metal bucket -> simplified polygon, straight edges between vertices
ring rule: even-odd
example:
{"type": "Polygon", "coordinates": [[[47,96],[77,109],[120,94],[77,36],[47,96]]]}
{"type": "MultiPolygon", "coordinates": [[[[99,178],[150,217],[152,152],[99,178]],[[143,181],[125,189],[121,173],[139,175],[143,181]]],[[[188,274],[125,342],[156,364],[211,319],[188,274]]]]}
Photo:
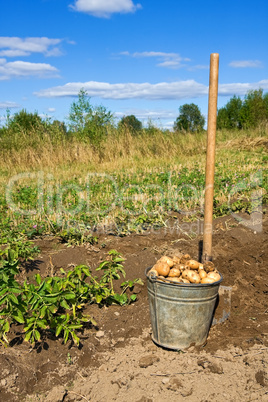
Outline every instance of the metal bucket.
{"type": "Polygon", "coordinates": [[[220,284],[223,278],[216,282],[211,284],[198,284],[170,283],[157,280],[147,275],[151,267],[148,267],[145,272],[147,279],[147,283],[150,313],[152,329],[152,338],[155,343],[163,347],[176,350],[185,349],[193,345],[203,345],[206,341],[213,317],[213,314],[217,298],[220,284]]]}

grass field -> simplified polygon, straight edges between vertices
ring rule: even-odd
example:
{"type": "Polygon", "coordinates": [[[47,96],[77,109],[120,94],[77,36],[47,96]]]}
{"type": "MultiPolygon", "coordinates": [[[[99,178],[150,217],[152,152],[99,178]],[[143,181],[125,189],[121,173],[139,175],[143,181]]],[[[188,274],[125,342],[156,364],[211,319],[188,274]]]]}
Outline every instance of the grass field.
{"type": "MultiPolygon", "coordinates": [[[[180,135],[155,129],[137,136],[132,136],[127,132],[122,133],[110,132],[105,140],[96,147],[85,141],[58,135],[40,135],[35,132],[29,134],[15,133],[13,138],[3,136],[0,140],[1,156],[0,160],[1,182],[0,208],[1,244],[10,244],[27,241],[36,236],[46,234],[60,234],[71,240],[81,241],[94,229],[112,228],[117,233],[122,235],[132,232],[139,232],[148,227],[165,225],[165,221],[172,212],[181,213],[184,220],[193,220],[203,215],[205,177],[206,133],[180,135]]],[[[221,131],[217,134],[214,211],[215,217],[242,210],[249,213],[257,206],[267,201],[267,128],[253,131],[221,131]],[[258,199],[252,200],[252,194],[258,194],[258,199]]]]}

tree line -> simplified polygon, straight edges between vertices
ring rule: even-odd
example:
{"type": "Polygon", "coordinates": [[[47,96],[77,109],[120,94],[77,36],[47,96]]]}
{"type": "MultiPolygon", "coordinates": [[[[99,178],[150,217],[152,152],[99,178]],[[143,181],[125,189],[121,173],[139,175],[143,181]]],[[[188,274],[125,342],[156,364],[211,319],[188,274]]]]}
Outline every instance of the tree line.
{"type": "MultiPolygon", "coordinates": [[[[43,119],[36,113],[30,113],[23,109],[15,114],[11,118],[9,110],[7,111],[6,124],[0,128],[0,136],[20,131],[27,132],[34,130],[43,132],[56,131],[64,135],[80,137],[82,139],[89,139],[92,144],[99,144],[105,137],[109,128],[116,129],[119,134],[124,130],[128,130],[131,135],[138,135],[145,130],[149,132],[155,128],[149,124],[148,128],[144,129],[141,121],[137,119],[134,115],[123,116],[115,126],[114,116],[111,111],[103,106],[93,106],[85,90],[81,89],[78,95],[78,99],[71,104],[68,117],[68,124],[57,120],[43,119]]],[[[217,117],[217,129],[244,129],[255,128],[268,121],[268,93],[264,93],[262,89],[249,91],[243,99],[234,95],[226,105],[218,110],[217,117]]],[[[179,107],[179,114],[174,123],[173,131],[180,133],[195,133],[204,131],[205,119],[197,105],[192,104],[185,104],[179,107]]]]}

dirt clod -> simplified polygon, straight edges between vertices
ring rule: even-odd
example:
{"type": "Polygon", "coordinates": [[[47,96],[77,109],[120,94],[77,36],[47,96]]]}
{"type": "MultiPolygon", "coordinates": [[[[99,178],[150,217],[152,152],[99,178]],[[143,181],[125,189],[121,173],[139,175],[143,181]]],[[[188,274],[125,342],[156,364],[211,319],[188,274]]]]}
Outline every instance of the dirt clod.
{"type": "Polygon", "coordinates": [[[160,360],[159,357],[158,357],[154,355],[149,355],[147,356],[143,356],[139,361],[139,366],[142,368],[147,368],[147,367],[152,365],[160,360]]]}
{"type": "Polygon", "coordinates": [[[223,374],[223,369],[221,364],[211,363],[206,367],[210,370],[210,372],[217,374],[223,374]]]}
{"type": "Polygon", "coordinates": [[[255,375],[255,378],[258,384],[259,384],[264,387],[268,385],[267,371],[266,373],[262,370],[258,371],[255,375]]]}
{"type": "Polygon", "coordinates": [[[182,389],[182,382],[177,378],[171,378],[169,382],[167,384],[167,389],[173,391],[178,391],[181,387],[182,389]]]}

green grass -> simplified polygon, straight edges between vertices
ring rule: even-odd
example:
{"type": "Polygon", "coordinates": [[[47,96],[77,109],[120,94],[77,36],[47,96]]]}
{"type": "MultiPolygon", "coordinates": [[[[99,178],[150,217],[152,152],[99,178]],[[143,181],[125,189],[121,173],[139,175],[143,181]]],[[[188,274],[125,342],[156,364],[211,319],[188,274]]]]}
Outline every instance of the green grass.
{"type": "MultiPolygon", "coordinates": [[[[52,148],[50,140],[32,144],[27,143],[24,149],[11,148],[3,154],[0,164],[2,188],[0,195],[0,222],[2,233],[0,240],[1,244],[11,244],[13,239],[30,239],[43,234],[66,234],[68,244],[81,244],[92,241],[91,231],[98,227],[122,235],[132,232],[139,232],[151,226],[158,227],[164,225],[168,216],[174,212],[181,213],[184,219],[202,217],[204,200],[206,135],[176,135],[156,129],[154,133],[133,137],[127,133],[118,138],[112,132],[97,153],[88,143],[72,141],[55,142],[52,148]],[[17,157],[19,162],[13,166],[10,162],[17,157]],[[31,161],[26,165],[25,159],[31,156],[31,161]],[[12,184],[11,180],[14,175],[18,175],[12,184]],[[8,198],[5,193],[9,182],[8,198]],[[29,172],[32,177],[26,177],[25,172],[29,172]],[[76,156],[71,160],[71,154],[76,156]]],[[[237,131],[217,133],[214,202],[214,216],[220,216],[241,210],[250,213],[252,209],[251,193],[258,189],[263,189],[262,202],[267,203],[267,134],[256,130],[252,132],[237,131]]]]}

